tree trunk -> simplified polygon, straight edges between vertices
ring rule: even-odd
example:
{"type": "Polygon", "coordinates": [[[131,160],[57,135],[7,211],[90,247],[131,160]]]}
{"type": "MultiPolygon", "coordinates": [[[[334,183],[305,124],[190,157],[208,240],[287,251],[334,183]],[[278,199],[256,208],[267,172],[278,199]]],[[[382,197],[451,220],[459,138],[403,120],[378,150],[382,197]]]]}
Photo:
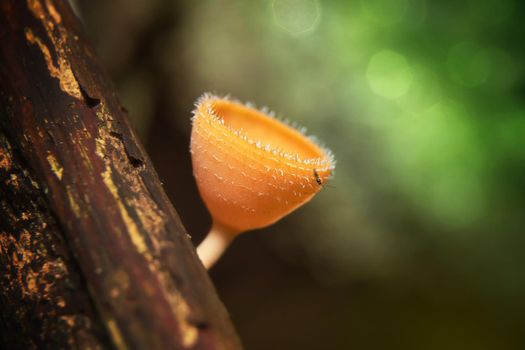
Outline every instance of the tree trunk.
{"type": "Polygon", "coordinates": [[[129,125],[125,110],[81,31],[79,22],[65,0],[1,0],[0,7],[0,234],[1,321],[0,334],[4,349],[23,348],[240,349],[241,345],[228,317],[198,257],[146,154],[129,125]]]}

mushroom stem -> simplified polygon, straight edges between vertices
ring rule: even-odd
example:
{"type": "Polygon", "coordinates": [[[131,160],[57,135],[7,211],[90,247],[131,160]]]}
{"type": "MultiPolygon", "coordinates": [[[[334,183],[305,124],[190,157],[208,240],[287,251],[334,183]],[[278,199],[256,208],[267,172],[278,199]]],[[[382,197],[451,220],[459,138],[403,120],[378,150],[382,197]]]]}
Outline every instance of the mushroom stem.
{"type": "Polygon", "coordinates": [[[197,254],[201,260],[206,269],[210,269],[221,256],[229,245],[235,235],[231,230],[226,228],[221,225],[214,223],[210,231],[202,242],[198,245],[197,250],[197,254]]]}

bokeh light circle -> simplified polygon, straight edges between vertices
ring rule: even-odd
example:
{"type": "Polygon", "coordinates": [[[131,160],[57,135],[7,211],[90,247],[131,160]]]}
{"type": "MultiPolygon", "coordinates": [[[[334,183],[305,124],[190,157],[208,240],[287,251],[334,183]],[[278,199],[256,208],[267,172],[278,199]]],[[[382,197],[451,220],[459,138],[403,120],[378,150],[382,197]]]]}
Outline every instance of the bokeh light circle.
{"type": "Polygon", "coordinates": [[[389,50],[384,50],[373,55],[369,62],[366,74],[369,85],[372,91],[378,95],[390,99],[396,99],[406,94],[411,86],[413,77],[411,69],[407,61],[404,56],[396,52],[389,50]]]}
{"type": "Polygon", "coordinates": [[[458,44],[457,44],[451,48],[448,55],[447,66],[451,79],[455,82],[464,86],[473,87],[480,85],[486,81],[489,75],[491,67],[491,63],[488,52],[476,44],[471,42],[463,42],[458,44]]]}
{"type": "Polygon", "coordinates": [[[274,0],[272,4],[272,8],[276,24],[290,33],[295,35],[312,32],[317,26],[320,18],[320,8],[317,0],[274,0]]]}

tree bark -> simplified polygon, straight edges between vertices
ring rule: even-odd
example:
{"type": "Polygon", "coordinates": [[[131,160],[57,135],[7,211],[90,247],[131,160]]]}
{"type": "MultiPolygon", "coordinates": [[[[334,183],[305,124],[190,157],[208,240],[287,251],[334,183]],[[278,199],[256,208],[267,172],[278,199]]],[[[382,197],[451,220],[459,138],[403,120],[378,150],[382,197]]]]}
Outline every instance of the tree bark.
{"type": "Polygon", "coordinates": [[[78,21],[65,0],[2,0],[0,4],[0,200],[1,337],[6,348],[231,349],[241,349],[240,342],[180,220],[167,197],[147,155],[129,125],[126,113],[82,32],[78,21]]]}

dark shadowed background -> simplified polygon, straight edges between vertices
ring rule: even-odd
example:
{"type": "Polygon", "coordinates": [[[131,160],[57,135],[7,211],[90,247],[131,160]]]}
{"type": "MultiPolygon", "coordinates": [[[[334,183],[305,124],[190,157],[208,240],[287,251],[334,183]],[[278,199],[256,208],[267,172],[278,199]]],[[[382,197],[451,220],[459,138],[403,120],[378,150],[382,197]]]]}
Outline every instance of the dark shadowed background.
{"type": "Polygon", "coordinates": [[[332,149],[338,161],[334,180],[312,202],[272,227],[240,236],[210,274],[247,349],[486,349],[525,349],[525,86],[525,7],[521,1],[455,0],[200,0],[77,0],[76,7],[104,65],[116,83],[122,99],[193,241],[199,243],[211,222],[193,181],[189,151],[190,117],[195,99],[204,92],[218,92],[274,109],[277,114],[304,125],[332,149]]]}

